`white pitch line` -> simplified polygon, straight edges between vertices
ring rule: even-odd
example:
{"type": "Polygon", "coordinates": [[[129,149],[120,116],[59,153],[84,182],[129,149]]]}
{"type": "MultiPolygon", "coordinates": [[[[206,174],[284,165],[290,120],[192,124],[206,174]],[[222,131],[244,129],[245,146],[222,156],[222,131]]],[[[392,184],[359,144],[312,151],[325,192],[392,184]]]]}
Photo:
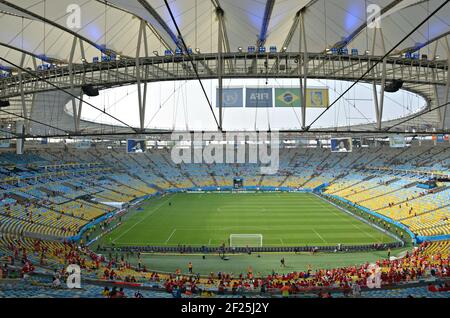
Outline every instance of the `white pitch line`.
{"type": "MultiPolygon", "coordinates": [[[[358,225],[354,224],[351,225],[356,228],[361,232],[365,234],[365,235],[374,239],[377,241],[379,241],[379,239],[370,233],[365,231],[366,230],[361,229],[358,225]]],[[[336,211],[330,210],[334,215],[339,216],[345,216],[344,214],[335,212],[336,211]]],[[[324,200],[323,198],[319,198],[321,199],[321,204],[325,204],[324,200]]],[[[352,215],[354,214],[349,213],[352,215]]]]}
{"type": "Polygon", "coordinates": [[[139,224],[149,216],[153,214],[160,208],[162,207],[169,197],[166,197],[164,201],[141,219],[138,221],[131,227],[125,231],[120,235],[113,240],[112,242],[114,243],[119,239],[122,237],[137,225],[139,224]]]}
{"type": "Polygon", "coordinates": [[[280,239],[281,243],[284,247],[284,243],[281,237],[280,239]]]}
{"type": "Polygon", "coordinates": [[[170,235],[166,241],[165,244],[167,244],[172,237],[176,231],[176,228],[175,228],[170,235]]]}
{"type": "Polygon", "coordinates": [[[356,228],[367,236],[372,238],[376,240],[377,241],[379,241],[379,239],[370,233],[365,231],[366,230],[363,230],[358,226],[356,224],[352,224],[352,226],[356,228]]]}
{"type": "MultiPolygon", "coordinates": [[[[365,234],[365,235],[374,239],[377,241],[379,241],[379,239],[375,237],[371,234],[362,229],[357,225],[352,223],[351,225],[357,229],[361,232],[365,234]]],[[[337,215],[335,216],[340,216],[344,214],[339,213],[339,214],[331,210],[333,214],[337,215]]]]}
{"type": "Polygon", "coordinates": [[[327,241],[325,241],[321,235],[313,228],[312,227],[313,232],[325,243],[327,243],[327,241]]]}

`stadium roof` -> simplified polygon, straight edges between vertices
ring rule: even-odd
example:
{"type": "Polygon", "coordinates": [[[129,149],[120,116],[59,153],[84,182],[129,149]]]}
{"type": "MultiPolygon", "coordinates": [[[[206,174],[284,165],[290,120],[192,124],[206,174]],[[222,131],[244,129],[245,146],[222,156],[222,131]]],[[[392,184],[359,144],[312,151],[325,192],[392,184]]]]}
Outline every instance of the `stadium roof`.
{"type": "MultiPolygon", "coordinates": [[[[273,45],[281,48],[286,44],[288,52],[298,50],[299,46],[298,27],[290,41],[286,41],[289,31],[296,20],[297,13],[303,9],[304,13],[308,52],[320,52],[345,40],[348,47],[354,47],[362,51],[371,49],[373,34],[367,26],[367,18],[371,16],[366,8],[370,4],[377,4],[380,9],[382,27],[387,49],[392,47],[398,42],[416,25],[441,4],[443,0],[420,1],[416,0],[376,0],[372,1],[358,0],[318,0],[280,1],[252,0],[246,1],[224,0],[173,0],[168,2],[173,12],[182,35],[186,43],[193,48],[198,48],[203,52],[217,52],[217,42],[218,26],[215,10],[219,6],[223,11],[224,20],[230,51],[236,51],[238,47],[245,48],[250,45],[256,45],[259,39],[263,39],[267,46],[273,45]],[[265,14],[267,7],[273,5],[270,13],[265,14]],[[263,27],[267,22],[267,31],[263,27]]],[[[144,20],[151,31],[147,33],[150,52],[156,51],[160,52],[168,46],[172,49],[176,48],[177,32],[163,0],[121,0],[101,1],[89,0],[85,1],[63,0],[17,0],[0,2],[2,32],[0,37],[1,55],[20,62],[21,49],[36,55],[45,55],[61,61],[69,60],[74,33],[86,42],[85,51],[87,58],[98,55],[97,47],[103,45],[125,56],[135,56],[140,20],[144,20]],[[66,9],[73,3],[77,3],[81,9],[81,28],[72,28],[66,24],[70,15],[66,9]]],[[[433,46],[426,44],[450,33],[450,6],[446,6],[425,24],[394,51],[398,53],[407,49],[425,45],[421,52],[433,55],[433,46]]],[[[383,55],[382,41],[377,41],[374,55],[383,55]]],[[[446,56],[445,46],[438,46],[437,55],[446,56]]],[[[31,67],[32,63],[29,56],[24,64],[31,67]]],[[[75,60],[81,60],[80,52],[76,52],[75,60]]]]}
{"type": "MultiPolygon", "coordinates": [[[[61,65],[68,64],[73,55],[73,64],[81,63],[83,57],[88,61],[99,54],[99,48],[106,48],[106,52],[113,52],[123,57],[145,56],[144,48],[137,54],[141,25],[145,26],[149,55],[162,54],[167,49],[175,50],[182,43],[177,31],[177,26],[185,43],[194,50],[204,53],[214,53],[218,51],[218,30],[223,27],[223,50],[233,52],[251,45],[276,46],[279,51],[284,49],[288,52],[298,52],[301,48],[301,28],[303,24],[306,38],[307,51],[315,53],[324,52],[328,49],[341,47],[356,48],[361,52],[369,51],[369,55],[381,56],[395,46],[392,56],[398,56],[405,52],[419,51],[430,59],[447,60],[449,50],[448,37],[450,30],[450,5],[446,5],[399,45],[395,47],[413,28],[447,0],[373,0],[287,0],[283,1],[261,0],[176,0],[168,1],[177,25],[173,23],[164,0],[114,0],[108,1],[96,0],[22,0],[6,1],[0,0],[0,56],[5,59],[0,64],[8,66],[7,61],[34,70],[44,55],[46,60],[61,65]],[[74,27],[73,12],[69,10],[74,3],[80,7],[80,27],[74,27]],[[372,17],[376,17],[377,11],[381,16],[380,20],[381,32],[374,32],[372,17]],[[73,47],[76,39],[78,46],[73,47]]],[[[31,114],[32,96],[25,96],[25,103],[28,107],[22,107],[22,100],[18,97],[12,98],[9,114],[3,112],[0,118],[13,118],[15,113],[27,117],[31,114]]],[[[438,117],[435,113],[428,121],[439,123],[438,117]]],[[[434,105],[443,98],[436,95],[434,105]]],[[[429,91],[434,91],[430,84],[429,91]]]]}

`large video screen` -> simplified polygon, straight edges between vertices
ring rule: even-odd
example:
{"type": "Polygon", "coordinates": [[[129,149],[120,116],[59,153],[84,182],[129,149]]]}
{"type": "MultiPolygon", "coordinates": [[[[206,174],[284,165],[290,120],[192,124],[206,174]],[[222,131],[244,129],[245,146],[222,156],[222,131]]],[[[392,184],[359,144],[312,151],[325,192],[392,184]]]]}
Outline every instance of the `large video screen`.
{"type": "Polygon", "coordinates": [[[141,140],[129,139],[127,141],[127,153],[144,153],[146,150],[146,142],[145,140],[141,140]]]}
{"type": "Polygon", "coordinates": [[[391,148],[402,148],[406,147],[406,144],[405,137],[401,135],[394,135],[389,137],[390,145],[391,148]]]}
{"type": "Polygon", "coordinates": [[[91,148],[91,141],[89,140],[80,140],[76,142],[76,148],[83,149],[87,149],[91,148]]]}
{"type": "Polygon", "coordinates": [[[352,139],[350,138],[332,138],[331,141],[331,151],[334,152],[352,152],[352,139]]]}

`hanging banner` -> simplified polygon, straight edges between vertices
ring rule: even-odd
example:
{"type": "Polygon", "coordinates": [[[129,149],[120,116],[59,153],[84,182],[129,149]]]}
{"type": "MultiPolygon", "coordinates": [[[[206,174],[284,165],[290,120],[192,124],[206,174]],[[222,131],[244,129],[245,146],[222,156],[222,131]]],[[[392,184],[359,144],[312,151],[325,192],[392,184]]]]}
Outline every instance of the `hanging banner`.
{"type": "Polygon", "coordinates": [[[300,90],[299,88],[275,88],[275,107],[301,107],[300,90]]]}
{"type": "MultiPolygon", "coordinates": [[[[301,107],[301,97],[300,88],[294,88],[282,87],[280,88],[275,88],[275,107],[301,107]]],[[[329,93],[327,88],[306,88],[306,107],[313,108],[325,108],[329,106],[329,93]]]]}
{"type": "MultiPolygon", "coordinates": [[[[243,107],[243,88],[223,88],[222,91],[222,106],[225,107],[243,107]]],[[[216,88],[216,107],[219,107],[219,90],[220,89],[216,88]]]]}
{"type": "Polygon", "coordinates": [[[272,88],[247,88],[246,91],[246,107],[264,107],[269,108],[273,107],[272,96],[272,88]]]}
{"type": "Polygon", "coordinates": [[[313,108],[325,108],[329,106],[329,94],[328,89],[324,88],[307,88],[306,93],[306,107],[313,108]]]}

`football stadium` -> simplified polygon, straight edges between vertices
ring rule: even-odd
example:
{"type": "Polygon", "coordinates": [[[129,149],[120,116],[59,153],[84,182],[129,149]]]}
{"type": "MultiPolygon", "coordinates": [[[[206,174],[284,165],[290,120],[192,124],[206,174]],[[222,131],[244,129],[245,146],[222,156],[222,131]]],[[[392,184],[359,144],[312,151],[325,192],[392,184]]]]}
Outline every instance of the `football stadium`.
{"type": "Polygon", "coordinates": [[[0,269],[0,298],[178,298],[192,300],[210,298],[304,299],[339,298],[450,298],[450,5],[448,0],[63,0],[0,0],[0,269]]]}

